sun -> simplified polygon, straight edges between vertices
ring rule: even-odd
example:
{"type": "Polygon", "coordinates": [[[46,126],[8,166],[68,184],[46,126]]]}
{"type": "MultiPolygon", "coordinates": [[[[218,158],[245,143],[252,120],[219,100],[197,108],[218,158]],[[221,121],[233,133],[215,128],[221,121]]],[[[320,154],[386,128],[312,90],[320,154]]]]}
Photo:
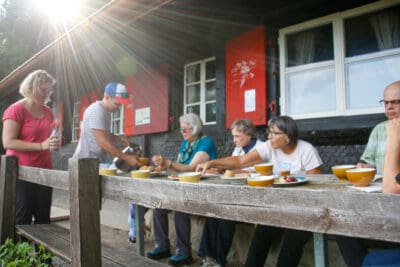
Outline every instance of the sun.
{"type": "Polygon", "coordinates": [[[67,21],[78,16],[80,12],[80,0],[35,0],[37,7],[49,16],[52,21],[67,21]]]}

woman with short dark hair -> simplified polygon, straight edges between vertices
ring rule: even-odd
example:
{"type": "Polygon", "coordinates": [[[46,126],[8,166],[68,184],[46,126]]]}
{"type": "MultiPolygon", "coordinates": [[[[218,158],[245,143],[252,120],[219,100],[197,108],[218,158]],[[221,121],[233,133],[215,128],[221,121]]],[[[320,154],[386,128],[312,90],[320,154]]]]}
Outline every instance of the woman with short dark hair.
{"type": "MultiPolygon", "coordinates": [[[[236,226],[236,222],[222,219],[207,217],[204,226],[199,248],[198,255],[202,258],[202,262],[201,266],[205,266],[209,267],[214,266],[225,266],[226,262],[226,257],[231,246],[236,226]]],[[[231,131],[235,148],[231,156],[238,156],[243,155],[251,151],[255,150],[256,146],[261,145],[263,142],[256,138],[256,128],[250,119],[238,119],[233,122],[231,126],[231,131]]],[[[254,167],[242,169],[240,171],[254,171],[254,167]]]]}
{"type": "MultiPolygon", "coordinates": [[[[298,129],[296,123],[291,117],[285,116],[281,116],[271,119],[268,123],[268,140],[254,150],[244,155],[236,157],[230,157],[213,160],[200,164],[196,170],[205,172],[209,168],[226,168],[226,169],[247,167],[264,161],[273,163],[273,173],[278,174],[282,171],[288,171],[293,175],[316,174],[321,173],[321,168],[322,162],[316,149],[310,143],[298,139],[298,129]]],[[[259,267],[264,266],[272,240],[279,236],[283,235],[284,239],[278,259],[277,266],[297,266],[302,254],[303,247],[311,235],[310,232],[301,231],[268,226],[258,225],[253,236],[245,266],[250,267],[259,267]]]]}

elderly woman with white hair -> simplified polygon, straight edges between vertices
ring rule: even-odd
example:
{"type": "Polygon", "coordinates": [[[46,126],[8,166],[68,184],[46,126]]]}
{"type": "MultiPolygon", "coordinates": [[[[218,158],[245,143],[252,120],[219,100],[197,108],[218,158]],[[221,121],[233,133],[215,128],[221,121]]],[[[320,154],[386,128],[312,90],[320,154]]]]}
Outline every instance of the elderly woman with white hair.
{"type": "MultiPolygon", "coordinates": [[[[180,130],[184,140],[181,144],[178,156],[176,161],[170,160],[160,155],[153,156],[152,160],[155,165],[160,166],[164,169],[169,169],[179,172],[190,171],[194,171],[198,164],[211,160],[216,159],[217,155],[215,144],[210,137],[203,135],[202,128],[202,122],[199,116],[193,113],[189,113],[180,117],[180,130]]],[[[177,238],[176,251],[175,255],[171,256],[170,248],[170,244],[168,236],[168,210],[159,209],[155,209],[153,215],[153,219],[155,242],[155,247],[147,252],[147,256],[152,259],[160,259],[170,257],[168,263],[173,266],[179,266],[192,263],[193,259],[191,253],[190,230],[191,230],[190,215],[180,212],[174,210],[174,219],[177,238]]]]}

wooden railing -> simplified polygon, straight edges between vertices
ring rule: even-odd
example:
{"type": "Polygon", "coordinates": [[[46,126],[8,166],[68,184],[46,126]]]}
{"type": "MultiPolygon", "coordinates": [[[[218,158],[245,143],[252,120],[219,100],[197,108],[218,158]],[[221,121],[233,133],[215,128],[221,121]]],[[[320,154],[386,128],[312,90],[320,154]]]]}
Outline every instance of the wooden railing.
{"type": "MultiPolygon", "coordinates": [[[[118,248],[110,248],[109,244],[102,249],[100,227],[100,217],[99,213],[101,200],[102,177],[98,173],[98,164],[96,159],[69,159],[69,171],[60,171],[29,167],[18,167],[18,159],[14,156],[2,156],[1,160],[0,181],[0,242],[4,243],[7,238],[14,238],[16,233],[36,243],[43,244],[47,250],[67,261],[71,262],[71,266],[128,266],[135,262],[135,266],[163,266],[163,265],[135,254],[130,251],[117,251],[118,248]],[[33,183],[69,191],[70,199],[70,230],[64,229],[51,224],[19,225],[15,226],[16,185],[18,179],[33,183]]],[[[143,231],[143,208],[140,206],[138,216],[140,231],[143,231]]],[[[138,240],[141,253],[143,256],[143,232],[138,240]]]]}
{"type": "MultiPolygon", "coordinates": [[[[210,178],[198,183],[182,183],[169,180],[164,177],[156,177],[152,179],[132,179],[129,174],[114,176],[98,176],[96,160],[70,160],[68,172],[22,167],[18,168],[16,158],[3,156],[1,164],[0,213],[0,240],[4,241],[5,237],[14,236],[15,192],[16,178],[70,191],[71,227],[71,242],[77,250],[71,251],[71,258],[75,258],[78,263],[85,260],[83,255],[89,255],[90,260],[98,262],[101,248],[98,239],[100,235],[98,226],[100,202],[100,197],[113,200],[137,204],[137,246],[140,255],[144,255],[143,224],[144,207],[170,209],[203,216],[216,217],[232,220],[309,231],[314,233],[315,266],[326,266],[325,234],[341,235],[388,241],[400,243],[399,231],[400,227],[400,195],[362,192],[348,187],[348,183],[341,182],[332,175],[313,175],[307,176],[309,183],[298,187],[274,188],[259,188],[224,184],[221,178],[210,178]]],[[[105,259],[103,250],[103,264],[105,259]]]]}

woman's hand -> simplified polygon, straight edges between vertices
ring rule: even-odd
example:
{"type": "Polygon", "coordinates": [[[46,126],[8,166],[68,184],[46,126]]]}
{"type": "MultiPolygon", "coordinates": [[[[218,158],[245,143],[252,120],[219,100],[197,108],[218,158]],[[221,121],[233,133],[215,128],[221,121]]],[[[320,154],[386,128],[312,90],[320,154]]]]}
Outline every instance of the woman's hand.
{"type": "Polygon", "coordinates": [[[206,175],[207,170],[211,167],[210,165],[210,161],[206,161],[208,162],[200,163],[198,164],[196,168],[196,172],[201,172],[203,176],[205,173],[206,175]]]}
{"type": "MultiPolygon", "coordinates": [[[[48,142],[48,144],[47,145],[49,150],[52,151],[52,150],[59,151],[61,147],[61,141],[59,136],[55,135],[51,136],[44,142],[44,143],[48,142]]],[[[43,146],[43,142],[42,145],[43,146]]]]}

